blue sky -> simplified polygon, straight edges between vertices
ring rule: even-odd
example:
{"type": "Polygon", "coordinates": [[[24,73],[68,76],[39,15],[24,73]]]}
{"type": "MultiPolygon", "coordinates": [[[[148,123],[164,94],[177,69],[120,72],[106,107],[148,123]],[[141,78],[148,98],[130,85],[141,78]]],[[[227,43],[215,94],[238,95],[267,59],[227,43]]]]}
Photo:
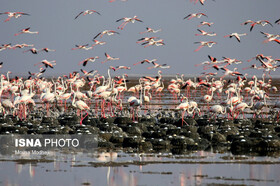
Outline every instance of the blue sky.
{"type": "MultiPolygon", "coordinates": [[[[36,72],[40,69],[33,65],[43,60],[56,60],[57,64],[54,69],[47,69],[46,75],[65,74],[83,68],[77,64],[85,58],[97,56],[101,57],[94,63],[90,63],[82,69],[88,70],[97,70],[104,75],[109,66],[123,65],[132,67],[132,70],[119,70],[117,74],[155,74],[157,69],[148,70],[149,64],[133,66],[133,64],[144,59],[158,59],[157,63],[170,65],[171,69],[163,69],[163,74],[199,74],[203,71],[202,67],[195,67],[194,65],[208,60],[208,55],[215,56],[219,61],[223,56],[242,60],[244,64],[228,66],[229,70],[237,67],[241,73],[259,74],[263,71],[250,70],[242,71],[242,68],[254,63],[259,64],[255,60],[248,64],[247,60],[260,53],[280,59],[279,53],[280,45],[274,42],[263,44],[264,38],[260,31],[276,34],[279,34],[280,25],[273,24],[280,16],[279,11],[280,1],[246,0],[206,0],[205,5],[195,4],[187,0],[129,0],[125,2],[118,0],[112,3],[107,0],[50,0],[46,1],[24,0],[2,0],[0,4],[0,12],[17,11],[29,13],[30,15],[4,22],[8,15],[0,15],[0,44],[12,43],[12,45],[21,43],[34,44],[37,49],[47,47],[57,51],[49,53],[40,53],[36,55],[29,53],[21,53],[28,48],[0,51],[0,61],[5,62],[0,73],[4,73],[9,70],[14,74],[27,75],[27,71],[36,72]],[[106,36],[98,40],[107,41],[106,45],[96,47],[92,50],[70,50],[77,44],[93,44],[92,39],[97,33],[107,29],[119,31],[120,35],[106,36]],[[139,38],[157,36],[165,41],[165,46],[152,46],[145,48],[136,42],[139,38]],[[201,21],[215,22],[211,27],[199,27],[203,30],[217,33],[216,37],[202,36],[196,36],[198,25],[201,21]],[[115,21],[123,17],[132,17],[136,15],[144,22],[129,23],[122,31],[116,28],[122,23],[115,21]],[[266,19],[271,22],[274,26],[267,25],[263,27],[258,25],[250,32],[250,25],[244,26],[240,24],[249,19],[254,21],[266,19]],[[211,48],[203,47],[199,52],[193,52],[198,46],[195,41],[210,41],[210,40],[218,42],[211,48]],[[198,19],[182,20],[187,14],[201,12],[209,16],[198,19]],[[223,36],[233,32],[249,34],[241,38],[241,44],[234,38],[225,38],[223,36]],[[75,16],[82,11],[92,9],[100,12],[101,16],[96,14],[81,16],[74,21],[75,16]],[[24,34],[14,36],[20,29],[31,27],[30,31],[39,31],[39,35],[24,34]],[[110,61],[104,64],[100,64],[105,58],[105,52],[115,57],[120,57],[119,61],[110,61]],[[162,29],[162,31],[155,34],[138,34],[148,27],[155,29],[162,29]]],[[[215,72],[213,69],[208,72],[215,72]]]]}

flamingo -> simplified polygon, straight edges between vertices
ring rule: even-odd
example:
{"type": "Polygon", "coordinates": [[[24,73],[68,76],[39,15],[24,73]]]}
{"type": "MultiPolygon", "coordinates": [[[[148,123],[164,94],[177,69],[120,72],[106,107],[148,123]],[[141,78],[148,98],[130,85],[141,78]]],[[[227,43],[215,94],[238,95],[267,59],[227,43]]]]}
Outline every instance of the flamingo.
{"type": "Polygon", "coordinates": [[[201,41],[199,42],[193,42],[196,44],[200,43],[200,45],[195,51],[195,52],[199,51],[202,47],[207,46],[210,48],[215,44],[218,44],[216,42],[212,41],[201,41]]]}
{"type": "Polygon", "coordinates": [[[212,32],[207,32],[200,29],[196,29],[202,34],[194,34],[197,36],[216,36],[216,33],[212,32]]]}
{"type": "Polygon", "coordinates": [[[95,40],[97,39],[93,39],[93,42],[96,43],[91,46],[93,47],[98,45],[102,45],[106,44],[106,42],[95,40]]]}
{"type": "Polygon", "coordinates": [[[272,26],[273,28],[273,26],[269,21],[265,20],[251,21],[253,20],[247,20],[247,21],[241,24],[242,25],[252,24],[251,25],[250,31],[252,31],[252,29],[253,29],[255,25],[260,25],[264,26],[268,24],[272,26]]]}
{"type": "Polygon", "coordinates": [[[135,16],[131,18],[127,17],[121,18],[116,21],[116,22],[123,21],[121,20],[125,21],[117,28],[123,30],[124,28],[129,22],[134,23],[136,22],[134,21],[142,22],[144,22],[136,17],[138,16],[135,16]]]}
{"type": "Polygon", "coordinates": [[[185,97],[180,100],[183,101],[183,99],[186,99],[186,101],[179,104],[175,109],[178,110],[183,110],[182,115],[182,119],[181,117],[182,123],[182,127],[184,122],[187,126],[188,124],[184,119],[184,115],[186,111],[190,114],[192,113],[190,110],[190,105],[187,98],[185,97]]]}
{"type": "Polygon", "coordinates": [[[95,62],[96,59],[100,59],[98,58],[100,57],[97,56],[93,57],[87,58],[82,61],[78,63],[78,65],[83,64],[83,66],[86,66],[88,62],[95,62]]]}
{"type": "Polygon", "coordinates": [[[157,59],[147,60],[149,59],[145,59],[141,61],[134,64],[132,65],[135,65],[147,63],[151,63],[157,61],[157,59]]]}
{"type": "Polygon", "coordinates": [[[102,64],[108,61],[115,60],[119,60],[119,58],[113,57],[112,57],[106,53],[105,52],[106,60],[101,62],[102,64]]]}
{"type": "Polygon", "coordinates": [[[153,40],[153,39],[147,42],[142,43],[142,45],[147,45],[143,47],[146,48],[146,47],[154,45],[159,46],[165,45],[165,43],[163,43],[163,39],[157,40],[153,40]]]}
{"type": "Polygon", "coordinates": [[[138,33],[140,34],[147,33],[156,33],[161,31],[161,29],[155,30],[151,28],[147,27],[146,26],[146,31],[138,33]]]}
{"type": "Polygon", "coordinates": [[[253,102],[254,98],[259,99],[257,100],[261,99],[256,95],[254,95],[251,99],[251,103],[250,105],[246,104],[248,103],[242,102],[238,104],[234,107],[233,112],[237,112],[237,116],[234,118],[237,118],[239,114],[239,112],[242,112],[243,114],[243,119],[245,118],[244,114],[244,110],[247,108],[252,108],[253,106],[253,102]]]}
{"type": "Polygon", "coordinates": [[[30,51],[32,54],[38,54],[39,51],[35,48],[30,48],[32,49],[29,49],[25,51],[22,52],[25,53],[30,51]]]}
{"type": "Polygon", "coordinates": [[[3,12],[5,13],[0,13],[0,15],[7,14],[8,16],[8,18],[3,22],[5,22],[9,21],[12,17],[17,18],[21,17],[23,15],[30,15],[30,14],[22,12],[3,12]]]}
{"type": "Polygon", "coordinates": [[[2,44],[0,47],[0,51],[7,49],[11,49],[12,48],[11,43],[7,44],[2,44]]]}
{"type": "Polygon", "coordinates": [[[146,69],[160,68],[169,68],[171,67],[166,65],[168,64],[163,64],[161,65],[157,63],[153,62],[151,63],[155,66],[149,67],[146,69]]]}
{"type": "Polygon", "coordinates": [[[197,26],[200,27],[204,25],[207,25],[209,27],[215,23],[211,22],[209,22],[203,21],[199,23],[201,24],[197,26]]]}
{"type": "Polygon", "coordinates": [[[14,49],[18,48],[31,47],[35,46],[32,44],[28,44],[22,43],[24,44],[15,44],[14,46],[10,47],[14,49]]]}
{"type": "Polygon", "coordinates": [[[24,33],[34,34],[38,34],[39,32],[38,31],[34,31],[34,32],[29,31],[30,29],[30,27],[23,29],[18,33],[17,33],[13,35],[17,36],[24,33]]]}
{"type": "Polygon", "coordinates": [[[55,51],[57,50],[46,48],[42,48],[40,51],[50,52],[55,51]]]}
{"type": "Polygon", "coordinates": [[[128,102],[130,106],[133,110],[133,114],[132,115],[133,121],[135,121],[135,113],[136,109],[142,106],[142,94],[143,88],[141,84],[139,85],[141,85],[140,92],[140,99],[138,99],[134,96],[132,96],[128,98],[128,102]]]}
{"type": "Polygon", "coordinates": [[[206,14],[202,13],[192,13],[194,14],[190,14],[183,18],[184,19],[191,20],[189,19],[195,18],[193,17],[200,18],[202,16],[208,17],[206,14]]]}
{"type": "Polygon", "coordinates": [[[232,33],[228,35],[223,36],[225,37],[229,37],[230,38],[235,37],[239,43],[240,41],[240,36],[244,36],[248,34],[245,33],[241,34],[236,33],[232,33]]]}
{"type": "Polygon", "coordinates": [[[93,39],[94,41],[99,35],[100,37],[101,39],[106,33],[109,37],[111,35],[118,34],[119,34],[119,33],[113,30],[105,30],[101,32],[96,35],[93,39]]]}
{"type": "Polygon", "coordinates": [[[51,61],[46,60],[42,60],[42,61],[36,64],[34,64],[34,66],[38,65],[40,66],[38,67],[40,67],[44,65],[46,68],[51,67],[49,68],[54,68],[54,65],[56,65],[56,61],[55,60],[51,61]],[[40,65],[38,64],[42,63],[42,65],[40,65]]]}
{"type": "Polygon", "coordinates": [[[146,42],[155,41],[153,40],[159,38],[157,37],[146,37],[138,39],[136,43],[141,43],[146,42]]]}
{"type": "Polygon", "coordinates": [[[222,105],[214,105],[210,107],[209,112],[213,113],[212,117],[213,116],[215,115],[215,120],[216,118],[216,116],[220,114],[224,114],[222,115],[226,114],[226,108],[221,106],[222,105]]]}
{"type": "Polygon", "coordinates": [[[86,10],[81,12],[74,18],[76,19],[81,15],[83,14],[83,16],[90,14],[97,13],[95,14],[102,15],[100,13],[94,10],[86,10]]]}
{"type": "Polygon", "coordinates": [[[87,110],[91,109],[89,107],[84,101],[80,100],[76,101],[75,98],[76,100],[76,94],[74,91],[74,98],[73,96],[72,106],[80,110],[81,114],[80,126],[81,124],[82,126],[82,122],[88,115],[88,114],[87,110]],[[82,111],[85,111],[86,113],[86,114],[83,118],[82,115],[82,111]]]}
{"type": "Polygon", "coordinates": [[[76,45],[75,44],[76,48],[72,48],[72,50],[82,49],[85,50],[89,50],[93,48],[94,47],[86,47],[90,45],[88,44],[84,44],[86,45],[76,45]]]}
{"type": "Polygon", "coordinates": [[[110,66],[111,69],[115,71],[122,69],[130,70],[131,68],[132,67],[122,66],[115,66],[117,67],[110,66]]]}
{"type": "Polygon", "coordinates": [[[232,75],[233,76],[238,75],[242,76],[242,74],[236,71],[238,69],[236,68],[235,67],[233,71],[232,71],[227,68],[223,67],[221,69],[225,71],[223,76],[221,78],[222,80],[225,76],[232,75]]]}

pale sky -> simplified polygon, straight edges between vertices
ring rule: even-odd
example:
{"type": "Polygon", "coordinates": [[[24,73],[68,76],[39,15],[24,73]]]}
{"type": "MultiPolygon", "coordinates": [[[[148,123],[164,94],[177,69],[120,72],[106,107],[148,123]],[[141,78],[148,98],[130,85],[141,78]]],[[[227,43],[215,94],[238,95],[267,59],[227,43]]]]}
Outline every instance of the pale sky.
{"type": "MultiPolygon", "coordinates": [[[[260,66],[259,62],[253,61],[248,64],[247,60],[260,53],[280,59],[279,53],[280,45],[275,42],[263,44],[264,37],[260,31],[276,34],[280,34],[280,25],[273,24],[280,16],[279,12],[280,0],[215,0],[206,0],[205,5],[195,4],[187,0],[129,0],[125,2],[118,0],[112,3],[107,0],[49,0],[45,1],[39,0],[1,0],[0,5],[0,12],[15,11],[29,13],[30,15],[4,22],[8,15],[0,15],[0,44],[12,43],[12,45],[24,43],[33,44],[35,48],[39,49],[47,47],[57,51],[48,53],[42,52],[36,55],[29,52],[22,53],[29,48],[0,51],[0,61],[4,62],[1,73],[5,73],[9,70],[14,74],[27,75],[27,71],[38,72],[39,68],[35,64],[45,59],[57,61],[57,65],[52,69],[47,69],[45,75],[65,74],[82,68],[88,71],[97,70],[102,74],[106,74],[108,67],[121,65],[130,66],[132,70],[119,70],[116,74],[155,74],[158,69],[148,70],[149,64],[133,66],[133,64],[144,59],[152,59],[157,58],[159,64],[169,64],[171,69],[162,69],[163,74],[199,74],[204,72],[202,68],[193,66],[207,60],[209,55],[221,60],[223,56],[242,60],[244,64],[227,66],[230,70],[236,66],[241,73],[259,74],[263,71],[249,70],[244,71],[241,69],[254,63],[260,66]],[[102,46],[97,46],[91,50],[70,50],[77,44],[93,44],[92,38],[98,33],[106,29],[118,31],[121,35],[107,36],[97,39],[108,42],[102,46]],[[154,36],[164,40],[165,46],[150,46],[146,48],[135,42],[140,38],[154,36]],[[194,36],[198,33],[197,26],[202,21],[215,22],[211,27],[204,26],[199,28],[206,31],[218,33],[216,37],[204,36],[194,36]],[[267,25],[263,27],[258,25],[250,32],[250,25],[240,25],[248,19],[255,21],[264,19],[270,21],[274,26],[267,25]],[[119,18],[136,16],[144,22],[128,23],[123,31],[116,28],[123,22],[116,22],[119,18]],[[193,43],[197,41],[214,41],[218,43],[211,48],[203,47],[199,52],[193,52],[199,45],[193,43]],[[241,38],[241,44],[234,38],[224,38],[224,36],[233,32],[249,34],[241,38]],[[93,63],[89,62],[85,68],[77,64],[86,58],[96,56],[101,57],[93,63]],[[93,14],[79,17],[74,21],[75,16],[86,9],[99,11],[101,15],[93,14]],[[189,14],[200,12],[204,13],[209,17],[194,18],[190,20],[182,19],[189,14]],[[13,35],[26,27],[31,27],[30,31],[39,31],[39,34],[22,34],[18,36],[13,35]],[[101,61],[105,60],[104,52],[121,59],[117,61],[110,61],[101,65],[101,61]],[[154,33],[138,34],[144,31],[147,26],[156,29],[162,29],[162,32],[154,33]]],[[[215,72],[214,69],[207,72],[215,72]]],[[[271,73],[276,75],[278,71],[271,73]]]]}

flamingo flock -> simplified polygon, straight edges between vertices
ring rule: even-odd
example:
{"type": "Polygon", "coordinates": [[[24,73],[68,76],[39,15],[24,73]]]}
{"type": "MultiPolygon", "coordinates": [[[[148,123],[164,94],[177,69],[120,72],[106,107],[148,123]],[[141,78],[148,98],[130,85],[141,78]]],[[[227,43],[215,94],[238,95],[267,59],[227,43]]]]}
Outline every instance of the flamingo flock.
{"type": "MultiPolygon", "coordinates": [[[[172,66],[157,59],[147,59],[131,61],[131,66],[122,65],[122,58],[110,56],[108,52],[104,52],[105,56],[101,57],[91,54],[77,63],[82,67],[75,71],[60,76],[56,78],[47,78],[43,76],[47,70],[56,68],[57,61],[44,59],[33,65],[39,68],[37,72],[28,72],[28,78],[17,77],[10,78],[11,71],[1,74],[0,100],[1,98],[0,111],[4,117],[11,114],[21,120],[26,120],[35,112],[42,112],[49,116],[57,116],[74,112],[81,117],[80,122],[81,126],[88,117],[98,117],[103,118],[120,116],[130,118],[136,123],[140,117],[148,116],[159,117],[165,113],[166,117],[180,113],[181,125],[188,124],[185,119],[185,113],[194,118],[207,117],[215,120],[219,117],[230,119],[245,118],[270,118],[278,121],[280,110],[278,88],[274,83],[270,73],[279,69],[279,59],[259,53],[246,61],[234,58],[221,56],[215,57],[208,55],[209,60],[194,65],[204,71],[194,78],[184,79],[184,74],[177,74],[174,79],[163,76],[161,70],[172,69],[172,66]],[[136,69],[138,66],[147,65],[147,70],[159,69],[155,75],[135,78],[127,74],[128,70],[136,69]],[[107,74],[99,74],[97,70],[85,70],[85,68],[97,63],[104,65],[110,65],[107,69],[107,74]],[[261,70],[263,74],[261,79],[254,75],[249,77],[248,69],[261,70]],[[241,71],[237,71],[240,64],[249,63],[255,59],[256,64],[250,64],[241,71]],[[123,75],[112,75],[117,71],[123,75]]],[[[113,29],[104,30],[96,34],[91,41],[95,43],[77,44],[71,50],[89,52],[93,51],[99,45],[104,45],[108,42],[98,40],[104,37],[125,34],[124,29],[129,22],[133,27],[139,24],[131,24],[137,22],[141,25],[145,24],[143,20],[135,16],[118,18],[116,22],[122,22],[117,28],[120,32],[113,29]]],[[[155,48],[162,48],[169,43],[157,36],[160,31],[165,32],[160,28],[156,30],[146,25],[136,34],[141,34],[141,38],[134,41],[134,45],[141,45],[151,51],[155,48]]],[[[39,53],[57,52],[56,50],[45,47],[40,49],[31,44],[16,44],[6,43],[0,45],[0,51],[26,48],[23,53],[29,52],[35,56],[40,56],[39,53]]],[[[214,22],[201,21],[195,30],[199,32],[194,35],[214,38],[220,35],[215,32],[208,32],[206,28],[211,29],[214,22]]],[[[261,20],[257,21],[247,20],[240,25],[250,25],[250,33],[270,24],[268,29],[274,26],[269,20],[261,20]],[[263,26],[257,29],[257,25],[263,26]]],[[[199,12],[187,14],[183,19],[185,24],[192,24],[196,19],[211,19],[211,14],[199,12]]],[[[97,14],[96,19],[103,17],[97,10],[85,10],[73,15],[75,22],[82,20],[82,16],[97,14]]],[[[273,42],[279,44],[279,34],[271,34],[263,31],[259,31],[266,39],[263,43],[273,42]]],[[[25,15],[31,16],[31,14],[20,12],[4,12],[0,14],[8,16],[4,23],[25,15]]],[[[200,45],[194,52],[198,52],[205,46],[211,48],[218,43],[214,40],[193,42],[200,45]]],[[[248,37],[249,33],[237,33],[238,30],[230,34],[224,35],[224,37],[235,38],[240,45],[242,35],[248,37]]],[[[40,31],[31,31],[31,26],[18,31],[14,36],[29,34],[38,34],[40,31]]],[[[195,0],[194,4],[199,3],[205,5],[206,0],[195,0]]],[[[0,69],[6,62],[0,62],[0,69]]],[[[279,18],[274,23],[280,24],[279,18]]]]}

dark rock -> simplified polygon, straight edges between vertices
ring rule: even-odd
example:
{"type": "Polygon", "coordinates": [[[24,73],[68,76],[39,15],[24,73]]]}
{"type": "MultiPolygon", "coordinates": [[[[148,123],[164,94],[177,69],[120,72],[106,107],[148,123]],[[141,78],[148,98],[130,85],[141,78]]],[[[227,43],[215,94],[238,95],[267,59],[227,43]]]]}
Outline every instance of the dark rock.
{"type": "Polygon", "coordinates": [[[116,117],[114,121],[115,124],[125,124],[132,123],[132,122],[131,118],[125,117],[116,117]]]}
{"type": "Polygon", "coordinates": [[[123,147],[127,147],[138,148],[141,141],[141,138],[136,136],[132,136],[134,137],[128,137],[124,138],[123,145],[123,147]]]}

